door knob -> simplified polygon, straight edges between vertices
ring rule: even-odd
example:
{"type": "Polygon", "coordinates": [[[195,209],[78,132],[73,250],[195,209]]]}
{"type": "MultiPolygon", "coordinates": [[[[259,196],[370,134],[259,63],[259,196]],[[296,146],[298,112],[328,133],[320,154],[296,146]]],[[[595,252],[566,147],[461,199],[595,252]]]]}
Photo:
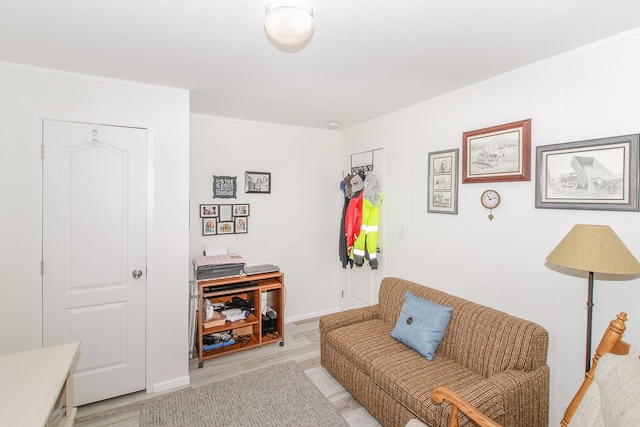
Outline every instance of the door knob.
{"type": "Polygon", "coordinates": [[[135,269],[137,270],[133,270],[132,275],[134,279],[139,279],[142,275],[143,274],[141,270],[139,269],[135,269]]]}

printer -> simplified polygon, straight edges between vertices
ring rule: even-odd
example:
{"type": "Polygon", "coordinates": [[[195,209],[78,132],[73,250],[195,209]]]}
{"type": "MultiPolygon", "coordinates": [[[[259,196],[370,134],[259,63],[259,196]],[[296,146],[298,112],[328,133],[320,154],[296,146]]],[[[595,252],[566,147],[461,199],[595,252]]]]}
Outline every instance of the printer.
{"type": "Polygon", "coordinates": [[[223,277],[234,276],[243,274],[245,263],[244,259],[240,255],[229,253],[225,254],[215,255],[206,255],[197,257],[193,259],[193,263],[196,279],[197,280],[204,280],[223,277]]]}

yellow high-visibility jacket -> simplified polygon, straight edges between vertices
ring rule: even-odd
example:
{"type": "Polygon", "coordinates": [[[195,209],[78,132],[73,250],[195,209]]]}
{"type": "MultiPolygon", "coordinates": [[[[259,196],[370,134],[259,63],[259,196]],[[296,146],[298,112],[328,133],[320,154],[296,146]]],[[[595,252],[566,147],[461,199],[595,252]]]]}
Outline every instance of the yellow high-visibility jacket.
{"type": "Polygon", "coordinates": [[[363,266],[365,258],[369,260],[369,264],[372,269],[377,269],[377,245],[379,224],[380,212],[380,208],[382,201],[382,192],[377,199],[377,204],[374,205],[371,200],[363,197],[362,204],[362,219],[360,233],[354,244],[353,257],[356,266],[363,266]]]}

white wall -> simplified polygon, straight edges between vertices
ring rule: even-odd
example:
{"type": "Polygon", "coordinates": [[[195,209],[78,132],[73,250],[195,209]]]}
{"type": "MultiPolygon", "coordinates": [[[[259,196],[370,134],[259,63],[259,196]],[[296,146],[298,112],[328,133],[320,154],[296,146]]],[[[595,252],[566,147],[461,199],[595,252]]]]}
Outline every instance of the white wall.
{"type": "Polygon", "coordinates": [[[190,258],[201,255],[207,243],[224,243],[230,252],[240,254],[248,265],[268,263],[278,265],[285,274],[286,299],[285,318],[288,322],[337,310],[339,306],[338,259],[338,237],[341,202],[339,184],[341,178],[338,150],[339,136],[337,132],[222,118],[197,114],[191,114],[190,220],[190,258]],[[199,204],[229,204],[250,203],[248,233],[213,236],[202,236],[202,221],[199,215],[199,204]],[[244,171],[271,172],[271,194],[244,193],[244,171]],[[213,175],[237,176],[237,199],[212,198],[213,175]]]}
{"type": "MultiPolygon", "coordinates": [[[[385,189],[385,203],[398,191],[395,207],[386,211],[385,226],[390,237],[399,235],[398,228],[406,223],[406,252],[401,238],[395,239],[399,250],[407,258],[388,256],[387,271],[539,323],[550,332],[549,363],[551,368],[550,425],[557,425],[565,408],[584,377],[587,275],[560,274],[552,265],[545,265],[545,257],[576,223],[610,224],[636,257],[640,258],[640,230],[637,212],[535,209],[535,150],[537,146],[640,132],[640,78],[640,29],[515,71],[387,116],[342,133],[343,154],[384,145],[387,154],[394,153],[395,159],[388,162],[387,177],[398,177],[397,182],[385,189]],[[532,118],[532,181],[460,185],[458,215],[430,214],[426,207],[427,156],[429,152],[461,147],[463,132],[520,120],[532,118]],[[479,201],[480,194],[487,188],[494,188],[502,194],[502,204],[494,211],[495,219],[490,222],[479,201]],[[372,133],[385,136],[373,141],[372,133]]],[[[626,340],[640,345],[640,279],[624,281],[596,274],[593,351],[607,324],[619,311],[626,311],[629,316],[626,340]]]]}
{"type": "Polygon", "coordinates": [[[187,329],[189,264],[188,253],[188,216],[189,96],[187,91],[98,78],[10,64],[0,64],[0,354],[41,347],[42,342],[42,299],[40,271],[41,235],[41,164],[39,148],[41,137],[41,119],[47,118],[145,127],[149,129],[148,155],[147,312],[147,391],[156,391],[188,383],[188,352],[187,329]]]}

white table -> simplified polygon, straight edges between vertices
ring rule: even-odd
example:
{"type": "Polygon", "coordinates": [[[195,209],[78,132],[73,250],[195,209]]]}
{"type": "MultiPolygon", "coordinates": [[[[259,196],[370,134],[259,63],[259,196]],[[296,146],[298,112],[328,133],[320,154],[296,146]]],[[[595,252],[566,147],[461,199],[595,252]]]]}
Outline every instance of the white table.
{"type": "Polygon", "coordinates": [[[4,355],[0,355],[0,426],[29,427],[46,425],[59,397],[64,389],[66,404],[66,415],[59,420],[61,426],[73,426],[76,409],[73,403],[73,376],[79,353],[79,342],[71,343],[4,355]]]}

